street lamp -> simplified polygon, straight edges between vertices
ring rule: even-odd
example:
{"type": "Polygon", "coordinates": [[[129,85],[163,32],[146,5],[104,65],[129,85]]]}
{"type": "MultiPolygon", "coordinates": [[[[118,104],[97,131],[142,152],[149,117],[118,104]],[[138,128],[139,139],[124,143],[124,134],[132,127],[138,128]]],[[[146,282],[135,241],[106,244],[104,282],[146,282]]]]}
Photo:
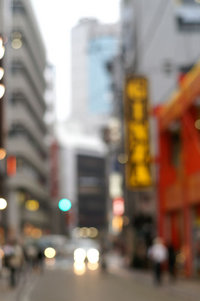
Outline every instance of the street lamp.
{"type": "Polygon", "coordinates": [[[0,198],[0,210],[4,210],[7,206],[7,202],[4,198],[0,198]]]}
{"type": "Polygon", "coordinates": [[[3,41],[3,39],[0,35],[0,99],[2,98],[5,92],[5,86],[3,82],[4,73],[3,62],[3,58],[5,53],[5,49],[3,41]]]}

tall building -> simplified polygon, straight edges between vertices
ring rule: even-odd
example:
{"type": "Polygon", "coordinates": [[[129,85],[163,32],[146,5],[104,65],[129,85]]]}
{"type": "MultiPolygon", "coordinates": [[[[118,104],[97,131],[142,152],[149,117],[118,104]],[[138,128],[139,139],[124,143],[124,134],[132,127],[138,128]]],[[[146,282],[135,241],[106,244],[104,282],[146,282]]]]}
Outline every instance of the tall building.
{"type": "Polygon", "coordinates": [[[200,24],[199,20],[200,10],[200,5],[194,0],[173,1],[155,0],[151,0],[146,3],[146,0],[128,1],[123,0],[121,6],[122,34],[122,44],[126,73],[145,74],[148,78],[150,85],[150,98],[152,105],[156,105],[165,101],[169,94],[176,88],[182,73],[190,69],[195,63],[199,56],[199,36],[200,24]]]}
{"type": "Polygon", "coordinates": [[[72,208],[68,214],[68,219],[63,220],[63,231],[72,234],[74,228],[80,228],[80,236],[81,234],[82,228],[95,228],[97,232],[104,230],[107,226],[107,200],[106,167],[106,147],[99,136],[85,134],[75,125],[68,122],[65,126],[57,128],[57,134],[59,145],[59,167],[60,175],[59,179],[60,187],[60,198],[69,198],[72,204],[72,208]]]}
{"type": "Polygon", "coordinates": [[[106,183],[107,177],[107,158],[106,160],[107,149],[105,144],[102,139],[102,130],[107,126],[113,110],[113,102],[111,74],[108,69],[108,66],[118,51],[119,43],[119,28],[118,24],[101,24],[95,19],[83,19],[72,29],[71,36],[71,84],[72,94],[71,113],[68,122],[63,129],[66,134],[66,142],[65,146],[61,146],[61,157],[65,158],[66,166],[61,167],[63,175],[61,182],[61,189],[72,201],[72,211],[74,215],[73,225],[80,227],[80,232],[84,235],[81,231],[86,228],[94,228],[102,232],[108,225],[107,213],[108,193],[108,188],[106,183]]]}
{"type": "Polygon", "coordinates": [[[46,65],[46,58],[44,45],[42,40],[30,1],[24,0],[12,0],[4,4],[9,13],[10,17],[9,24],[5,23],[5,39],[7,40],[6,49],[5,67],[6,71],[6,92],[4,101],[5,119],[5,145],[7,152],[6,190],[6,195],[8,206],[6,210],[7,230],[8,235],[15,236],[23,233],[37,236],[41,234],[41,231],[49,231],[50,227],[49,212],[48,169],[47,161],[48,159],[48,150],[45,138],[47,131],[44,121],[44,115],[46,108],[44,97],[46,85],[44,76],[44,72],[46,65]]]}
{"type": "MultiPolygon", "coordinates": [[[[144,0],[122,0],[121,5],[122,43],[122,48],[125,76],[132,75],[136,76],[141,75],[147,78],[149,85],[149,93],[150,107],[160,106],[170,97],[169,103],[175,103],[170,96],[178,86],[181,90],[185,74],[189,71],[199,58],[199,52],[200,42],[199,38],[200,22],[200,6],[198,1],[192,0],[175,1],[155,0],[146,1],[144,0]]],[[[139,190],[134,194],[130,193],[128,203],[134,205],[130,213],[134,213],[133,226],[137,234],[144,232],[148,227],[143,216],[140,217],[138,213],[145,209],[149,209],[149,212],[153,217],[155,221],[158,213],[163,210],[163,198],[161,201],[161,196],[156,194],[162,187],[156,187],[156,185],[162,178],[158,178],[159,173],[155,172],[153,189],[155,193],[149,195],[146,199],[141,196],[139,190]],[[153,205],[148,208],[148,203],[153,205]]],[[[151,153],[152,163],[157,171],[164,167],[160,159],[158,143],[157,126],[154,119],[151,124],[151,153]]],[[[176,122],[169,125],[172,136],[177,136],[178,128],[176,122]]],[[[166,195],[171,189],[166,176],[166,170],[164,170],[166,189],[166,195]]],[[[175,229],[174,224],[167,221],[165,230],[169,235],[170,227],[175,229]]],[[[169,158],[170,154],[162,154],[162,159],[174,161],[173,157],[169,158]]],[[[165,144],[162,150],[164,149],[169,151],[165,144]]],[[[170,209],[164,212],[170,215],[170,209]]],[[[176,147],[175,152],[177,156],[178,151],[176,147]]],[[[181,231],[185,231],[182,226],[181,231]]],[[[172,146],[175,148],[173,141],[172,146]]],[[[155,229],[157,225],[154,223],[155,229]]],[[[162,197],[165,194],[161,193],[162,197]]]]}
{"type": "Polygon", "coordinates": [[[117,54],[119,45],[119,24],[101,24],[95,19],[83,19],[72,29],[71,38],[71,70],[72,78],[71,82],[72,94],[72,106],[71,113],[72,119],[84,124],[86,131],[98,131],[101,127],[106,125],[113,109],[113,103],[114,101],[112,96],[111,77],[108,71],[107,66],[116,54],[117,54]]]}

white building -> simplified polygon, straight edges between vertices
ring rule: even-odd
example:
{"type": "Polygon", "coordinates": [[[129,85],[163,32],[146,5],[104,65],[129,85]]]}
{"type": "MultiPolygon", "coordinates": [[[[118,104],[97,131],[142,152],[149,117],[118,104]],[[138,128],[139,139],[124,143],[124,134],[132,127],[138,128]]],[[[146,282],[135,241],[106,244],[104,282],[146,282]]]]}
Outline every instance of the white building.
{"type": "Polygon", "coordinates": [[[18,235],[32,229],[37,234],[49,230],[50,222],[48,176],[48,149],[45,139],[47,131],[46,125],[44,121],[44,116],[46,108],[44,94],[46,87],[44,72],[46,65],[46,53],[30,1],[24,0],[15,0],[11,1],[4,1],[5,9],[10,16],[9,20],[4,17],[4,31],[7,42],[6,47],[5,67],[6,71],[6,92],[4,101],[6,134],[5,145],[7,152],[7,176],[5,193],[8,201],[7,216],[7,229],[9,235],[18,235]],[[35,202],[28,202],[33,199],[35,202]]]}
{"type": "Polygon", "coordinates": [[[71,115],[71,119],[82,124],[87,132],[99,131],[101,127],[106,125],[112,112],[114,100],[112,96],[111,82],[111,78],[106,66],[113,58],[117,53],[119,49],[119,24],[104,24],[100,23],[95,19],[83,19],[72,29],[71,36],[71,86],[72,92],[71,115]]]}
{"type": "Polygon", "coordinates": [[[121,4],[122,34],[125,68],[129,73],[134,72],[134,73],[147,76],[150,86],[150,100],[152,105],[156,105],[166,100],[175,89],[177,85],[180,73],[188,70],[199,58],[200,41],[199,37],[200,27],[200,4],[194,0],[189,0],[177,1],[171,0],[167,1],[163,0],[131,0],[127,1],[123,0],[121,4]]]}

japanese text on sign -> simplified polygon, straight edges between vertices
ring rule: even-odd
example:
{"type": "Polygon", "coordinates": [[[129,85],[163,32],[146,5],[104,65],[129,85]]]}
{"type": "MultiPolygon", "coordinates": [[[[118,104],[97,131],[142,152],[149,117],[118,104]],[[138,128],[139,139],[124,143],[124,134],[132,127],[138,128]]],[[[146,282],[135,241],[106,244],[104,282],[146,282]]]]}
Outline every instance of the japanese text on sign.
{"type": "Polygon", "coordinates": [[[150,186],[152,182],[150,166],[150,157],[149,134],[149,128],[147,108],[148,104],[148,91],[147,80],[142,77],[131,77],[126,80],[125,89],[125,112],[126,134],[126,149],[128,156],[128,161],[126,167],[126,183],[129,188],[146,187],[150,186]]]}

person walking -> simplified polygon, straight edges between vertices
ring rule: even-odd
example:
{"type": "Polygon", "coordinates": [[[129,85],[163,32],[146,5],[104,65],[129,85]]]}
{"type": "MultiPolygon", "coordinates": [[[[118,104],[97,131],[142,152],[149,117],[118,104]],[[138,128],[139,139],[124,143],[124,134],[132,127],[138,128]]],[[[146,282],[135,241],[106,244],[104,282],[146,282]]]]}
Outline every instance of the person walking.
{"type": "Polygon", "coordinates": [[[161,284],[162,281],[163,265],[167,260],[168,254],[167,249],[163,242],[163,241],[160,237],[156,237],[154,240],[153,244],[150,248],[148,252],[149,258],[152,260],[153,266],[154,279],[156,284],[161,284]]]}
{"type": "Polygon", "coordinates": [[[17,241],[13,240],[14,241],[10,241],[5,247],[5,253],[6,261],[6,265],[9,270],[10,274],[10,280],[9,278],[10,285],[11,287],[15,287],[17,284],[17,280],[19,280],[19,275],[21,271],[23,263],[23,251],[21,246],[17,241]]]}
{"type": "Polygon", "coordinates": [[[173,246],[173,244],[169,244],[168,247],[168,268],[171,282],[172,281],[174,281],[176,277],[176,254],[175,250],[173,246]]]}

